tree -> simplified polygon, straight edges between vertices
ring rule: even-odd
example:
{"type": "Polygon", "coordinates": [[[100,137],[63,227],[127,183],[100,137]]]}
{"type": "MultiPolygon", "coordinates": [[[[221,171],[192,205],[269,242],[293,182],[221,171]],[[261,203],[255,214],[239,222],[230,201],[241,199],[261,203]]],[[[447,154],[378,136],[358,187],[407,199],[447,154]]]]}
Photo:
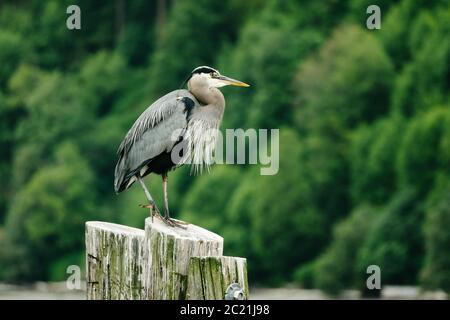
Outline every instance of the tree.
{"type": "Polygon", "coordinates": [[[123,78],[128,75],[123,57],[118,53],[103,51],[99,51],[88,58],[81,67],[78,74],[76,85],[83,89],[90,94],[81,96],[85,103],[90,105],[96,115],[101,116],[110,112],[113,106],[113,102],[116,98],[115,96],[124,85],[123,78]]]}
{"type": "Polygon", "coordinates": [[[397,169],[399,180],[399,186],[403,188],[412,187],[417,188],[420,197],[424,199],[430,190],[430,186],[434,185],[436,177],[439,172],[449,172],[448,164],[450,157],[447,149],[449,141],[450,112],[448,108],[441,108],[437,107],[412,119],[405,130],[404,137],[398,152],[397,169]]]}
{"type": "Polygon", "coordinates": [[[369,265],[376,265],[380,267],[381,271],[382,282],[384,285],[393,284],[403,284],[414,283],[417,281],[418,273],[421,267],[424,255],[422,226],[423,220],[423,209],[417,192],[412,189],[405,189],[397,194],[392,200],[380,213],[379,218],[375,221],[373,226],[368,233],[366,240],[358,256],[357,263],[358,273],[361,277],[359,281],[362,291],[366,290],[365,281],[367,275],[366,270],[369,265]]]}
{"type": "Polygon", "coordinates": [[[412,116],[420,111],[428,109],[437,105],[449,102],[449,93],[450,81],[448,75],[450,71],[450,63],[448,58],[450,54],[450,41],[441,41],[446,38],[450,31],[448,23],[450,18],[449,7],[445,10],[437,9],[431,12],[422,12],[415,21],[412,27],[410,41],[412,60],[407,64],[397,80],[392,103],[395,110],[407,116],[412,116]]]}
{"type": "Polygon", "coordinates": [[[9,78],[17,67],[19,63],[23,58],[27,51],[27,46],[20,34],[15,33],[1,30],[0,33],[0,48],[2,48],[0,51],[0,61],[2,61],[0,68],[0,87],[6,87],[7,82],[9,78]]]}
{"type": "Polygon", "coordinates": [[[296,123],[302,132],[314,130],[326,130],[331,127],[342,128],[352,128],[362,123],[369,123],[388,112],[390,90],[392,75],[392,68],[389,58],[374,36],[354,26],[350,25],[338,28],[320,50],[318,55],[313,56],[300,65],[300,69],[296,77],[295,85],[296,89],[296,102],[295,117],[296,123]]]}
{"type": "Polygon", "coordinates": [[[322,255],[315,260],[313,264],[301,266],[297,272],[298,277],[296,280],[302,284],[310,279],[305,279],[305,275],[311,274],[313,287],[321,289],[330,294],[338,294],[342,289],[353,288],[357,288],[361,286],[359,282],[361,278],[357,266],[357,259],[367,235],[370,231],[373,223],[377,217],[376,209],[370,206],[364,205],[353,210],[350,215],[333,227],[333,238],[329,245],[322,255]]]}
{"type": "Polygon", "coordinates": [[[426,250],[425,263],[421,275],[421,282],[426,288],[437,289],[441,289],[450,292],[450,257],[446,253],[450,244],[450,234],[447,227],[450,223],[450,186],[446,177],[442,177],[441,181],[434,189],[429,198],[427,207],[424,227],[425,237],[425,244],[426,250]]]}
{"type": "Polygon", "coordinates": [[[438,0],[402,0],[396,4],[387,12],[386,16],[383,20],[382,27],[380,31],[380,38],[386,51],[391,58],[396,70],[400,70],[410,61],[411,57],[414,53],[408,45],[412,29],[418,14],[426,9],[437,7],[440,7],[445,10],[445,3],[438,0]]]}
{"type": "Polygon", "coordinates": [[[392,195],[397,190],[397,170],[396,163],[399,147],[402,141],[402,135],[405,129],[406,123],[403,117],[394,115],[380,120],[370,126],[364,126],[355,130],[352,134],[352,143],[350,155],[350,159],[352,176],[351,190],[353,202],[355,204],[367,202],[377,204],[383,204],[389,201],[392,195]]]}
{"type": "MultiPolygon", "coordinates": [[[[87,163],[81,156],[77,148],[73,144],[67,143],[60,146],[56,151],[54,163],[41,169],[33,175],[29,182],[23,187],[13,200],[6,222],[4,243],[0,254],[2,258],[5,278],[9,280],[26,281],[36,279],[49,280],[49,267],[65,256],[77,253],[83,248],[83,237],[84,223],[88,218],[93,216],[95,195],[92,191],[93,187],[92,173],[87,163]]],[[[63,279],[65,275],[65,269],[59,271],[59,279],[63,279]]]]}
{"type": "Polygon", "coordinates": [[[10,89],[12,94],[16,95],[11,104],[23,108],[25,114],[15,128],[15,140],[14,171],[13,180],[15,189],[20,186],[41,166],[45,165],[49,154],[53,153],[53,147],[65,139],[70,138],[76,139],[80,137],[80,132],[87,132],[87,128],[91,126],[94,119],[92,115],[93,109],[88,105],[83,103],[83,93],[72,79],[57,72],[45,72],[31,66],[23,65],[17,69],[10,81],[10,89]]]}

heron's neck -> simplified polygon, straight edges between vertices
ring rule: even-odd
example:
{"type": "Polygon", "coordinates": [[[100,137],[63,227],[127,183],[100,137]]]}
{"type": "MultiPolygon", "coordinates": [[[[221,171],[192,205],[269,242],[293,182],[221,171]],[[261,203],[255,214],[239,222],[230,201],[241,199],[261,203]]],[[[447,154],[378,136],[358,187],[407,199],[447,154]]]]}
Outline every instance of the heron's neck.
{"type": "Polygon", "coordinates": [[[205,105],[215,105],[224,109],[225,105],[225,100],[223,95],[220,90],[214,87],[210,87],[202,83],[191,81],[188,85],[189,90],[197,99],[201,103],[205,105]]]}
{"type": "Polygon", "coordinates": [[[195,86],[195,85],[188,88],[191,92],[197,99],[200,103],[204,104],[204,108],[208,109],[208,113],[215,118],[220,121],[223,115],[225,106],[225,100],[223,95],[221,91],[215,87],[201,86],[195,86]]]}

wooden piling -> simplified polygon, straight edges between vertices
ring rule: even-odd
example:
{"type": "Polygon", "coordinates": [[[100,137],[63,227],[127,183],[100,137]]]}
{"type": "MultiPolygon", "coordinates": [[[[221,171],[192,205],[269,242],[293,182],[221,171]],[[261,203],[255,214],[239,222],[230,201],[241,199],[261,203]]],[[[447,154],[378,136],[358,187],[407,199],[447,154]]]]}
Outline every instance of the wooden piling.
{"type": "Polygon", "coordinates": [[[228,288],[233,284],[238,284],[239,292],[234,292],[234,297],[229,297],[236,300],[248,300],[248,287],[246,259],[242,258],[220,256],[222,257],[191,257],[189,268],[187,290],[186,299],[191,300],[223,300],[228,288]]]}
{"type": "Polygon", "coordinates": [[[248,299],[248,288],[246,262],[245,258],[223,257],[223,238],[216,234],[192,224],[186,225],[186,229],[169,227],[157,218],[146,218],[145,223],[145,230],[104,222],[86,222],[87,299],[173,299],[177,300],[186,299],[224,299],[228,289],[233,285],[233,292],[228,291],[228,298],[234,295],[236,299],[248,299]]]}
{"type": "Polygon", "coordinates": [[[140,299],[143,297],[142,272],[142,263],[144,236],[144,231],[139,229],[129,227],[105,222],[86,222],[86,253],[87,293],[87,298],[92,300],[129,299],[140,299]]]}
{"type": "Polygon", "coordinates": [[[190,224],[186,226],[186,229],[169,227],[159,219],[155,219],[152,223],[151,218],[147,218],[145,230],[145,245],[150,249],[145,251],[144,258],[144,284],[146,291],[145,298],[153,300],[176,300],[185,299],[187,284],[187,280],[189,263],[191,256],[220,256],[223,252],[223,238],[205,229],[190,224]]]}

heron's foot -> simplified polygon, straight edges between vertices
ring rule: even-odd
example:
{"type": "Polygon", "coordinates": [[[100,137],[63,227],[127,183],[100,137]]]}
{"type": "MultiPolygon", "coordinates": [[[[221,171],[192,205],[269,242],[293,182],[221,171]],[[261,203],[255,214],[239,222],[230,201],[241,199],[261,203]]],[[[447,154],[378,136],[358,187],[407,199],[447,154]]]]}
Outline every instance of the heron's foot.
{"type": "Polygon", "coordinates": [[[168,226],[181,228],[183,229],[187,229],[187,227],[185,227],[189,224],[183,221],[173,219],[169,217],[164,217],[163,220],[168,226]]]}
{"type": "Polygon", "coordinates": [[[152,218],[152,220],[155,215],[157,216],[161,219],[163,220],[165,219],[161,214],[157,206],[153,203],[154,204],[140,204],[138,205],[142,208],[146,208],[150,210],[150,215],[152,218]]]}

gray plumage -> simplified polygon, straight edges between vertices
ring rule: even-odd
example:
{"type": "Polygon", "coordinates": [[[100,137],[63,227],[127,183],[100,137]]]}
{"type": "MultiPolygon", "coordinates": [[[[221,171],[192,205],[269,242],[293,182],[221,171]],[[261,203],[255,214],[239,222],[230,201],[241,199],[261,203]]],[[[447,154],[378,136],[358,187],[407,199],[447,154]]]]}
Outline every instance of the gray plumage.
{"type": "Polygon", "coordinates": [[[187,90],[182,89],[171,92],[157,100],[140,115],[126,135],[119,147],[117,153],[119,157],[115,171],[115,182],[114,180],[115,191],[118,192],[131,186],[128,182],[141,168],[141,167],[154,158],[164,152],[170,152],[178,139],[173,139],[172,134],[180,130],[184,133],[186,130],[190,114],[185,104],[180,98],[186,97],[190,99],[199,107],[199,104],[195,97],[187,90]]]}

